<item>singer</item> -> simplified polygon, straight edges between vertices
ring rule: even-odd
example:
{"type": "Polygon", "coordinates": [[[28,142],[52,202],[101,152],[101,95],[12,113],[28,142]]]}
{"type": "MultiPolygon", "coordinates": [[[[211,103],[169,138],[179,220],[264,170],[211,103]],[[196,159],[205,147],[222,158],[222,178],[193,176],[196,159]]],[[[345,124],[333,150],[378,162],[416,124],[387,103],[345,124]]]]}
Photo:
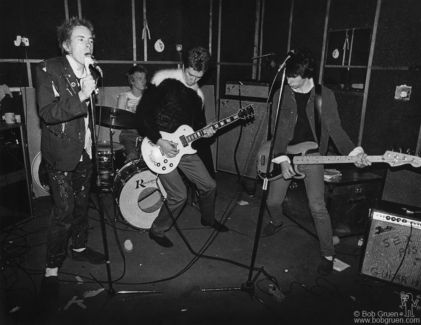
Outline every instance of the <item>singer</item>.
{"type": "Polygon", "coordinates": [[[42,130],[41,151],[47,172],[52,196],[54,202],[47,233],[46,271],[41,283],[41,300],[46,308],[52,310],[58,302],[59,287],[58,272],[67,255],[68,243],[71,237],[71,258],[75,261],[85,261],[95,264],[104,263],[105,259],[104,255],[87,247],[89,227],[87,213],[88,209],[90,185],[93,167],[92,162],[91,137],[92,127],[88,113],[91,95],[96,88],[97,73],[94,69],[90,72],[86,70],[85,59],[93,54],[94,42],[93,26],[89,21],[75,17],[63,22],[57,29],[57,33],[59,44],[62,50],[63,56],[46,60],[39,64],[36,68],[36,93],[42,130]]]}

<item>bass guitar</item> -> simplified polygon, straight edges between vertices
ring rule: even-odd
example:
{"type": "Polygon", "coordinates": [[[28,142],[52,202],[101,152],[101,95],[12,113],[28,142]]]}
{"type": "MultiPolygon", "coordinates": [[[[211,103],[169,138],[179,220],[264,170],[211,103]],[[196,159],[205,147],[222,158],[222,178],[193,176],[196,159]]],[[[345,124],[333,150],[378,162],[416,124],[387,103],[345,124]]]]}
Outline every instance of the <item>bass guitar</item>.
{"type": "Polygon", "coordinates": [[[168,157],[162,152],[161,148],[146,137],[142,140],[141,148],[142,156],[147,166],[154,172],[158,174],[166,174],[171,172],[176,169],[183,155],[196,153],[197,151],[190,146],[192,142],[201,138],[206,134],[205,129],[212,127],[215,131],[232,123],[241,119],[247,119],[254,116],[254,110],[252,105],[250,105],[245,108],[240,109],[238,112],[198,131],[194,131],[189,125],[181,125],[174,133],[160,132],[162,138],[175,143],[179,151],[175,157],[168,157]]]}
{"type": "MultiPolygon", "coordinates": [[[[356,156],[309,156],[308,153],[318,148],[317,144],[313,142],[305,142],[287,147],[287,153],[296,174],[293,178],[301,179],[305,177],[305,175],[299,171],[299,165],[331,164],[350,163],[354,163],[360,159],[356,156]]],[[[263,142],[258,152],[257,164],[258,174],[260,178],[264,179],[266,178],[270,181],[278,179],[282,177],[282,172],[280,164],[274,164],[268,157],[270,149],[270,141],[263,142]],[[271,164],[269,173],[266,174],[268,162],[271,164]]],[[[416,156],[409,155],[391,151],[386,151],[384,155],[380,156],[367,156],[368,160],[373,163],[388,163],[390,166],[395,167],[407,164],[417,167],[421,167],[421,158],[416,156]]]]}

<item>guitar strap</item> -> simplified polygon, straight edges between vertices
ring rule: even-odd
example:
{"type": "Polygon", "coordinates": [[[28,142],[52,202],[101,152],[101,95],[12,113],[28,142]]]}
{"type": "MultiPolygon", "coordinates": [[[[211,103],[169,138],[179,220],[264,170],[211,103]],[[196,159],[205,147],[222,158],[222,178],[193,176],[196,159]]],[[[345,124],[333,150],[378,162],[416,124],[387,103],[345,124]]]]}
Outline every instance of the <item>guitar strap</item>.
{"type": "Polygon", "coordinates": [[[322,106],[322,88],[320,84],[315,84],[315,93],[314,108],[315,128],[317,140],[317,142],[320,146],[321,135],[322,121],[321,122],[322,106]]]}

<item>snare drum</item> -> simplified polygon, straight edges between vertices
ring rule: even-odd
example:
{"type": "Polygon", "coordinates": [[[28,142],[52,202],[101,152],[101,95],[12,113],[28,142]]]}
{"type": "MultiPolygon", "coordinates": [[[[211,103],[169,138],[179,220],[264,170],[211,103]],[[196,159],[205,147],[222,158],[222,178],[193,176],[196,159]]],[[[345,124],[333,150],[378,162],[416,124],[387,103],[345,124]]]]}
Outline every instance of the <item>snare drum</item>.
{"type": "Polygon", "coordinates": [[[111,189],[112,185],[112,179],[114,176],[116,171],[124,165],[124,145],[114,142],[112,148],[109,141],[101,141],[97,143],[98,157],[98,173],[100,177],[102,187],[111,189]],[[114,157],[112,156],[111,147],[114,153],[114,157]]]}
{"type": "Polygon", "coordinates": [[[166,197],[167,195],[158,177],[149,170],[141,159],[129,163],[119,170],[114,180],[114,189],[120,210],[125,220],[131,225],[136,228],[145,229],[150,229],[153,222],[158,215],[163,203],[162,196],[166,197]]]}

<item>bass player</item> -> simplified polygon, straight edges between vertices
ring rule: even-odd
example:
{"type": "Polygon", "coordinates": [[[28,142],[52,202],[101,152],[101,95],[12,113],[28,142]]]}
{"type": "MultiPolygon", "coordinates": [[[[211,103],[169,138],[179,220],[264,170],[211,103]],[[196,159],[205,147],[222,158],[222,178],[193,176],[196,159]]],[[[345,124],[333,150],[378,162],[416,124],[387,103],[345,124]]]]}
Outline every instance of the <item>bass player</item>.
{"type": "MultiPolygon", "coordinates": [[[[285,198],[291,179],[296,174],[289,159],[286,155],[288,146],[305,142],[314,142],[319,144],[318,149],[313,155],[325,155],[327,151],[330,137],[341,154],[361,157],[354,164],[360,168],[371,164],[361,146],[356,148],[342,127],[337,109],[337,104],[333,92],[325,87],[321,87],[321,117],[319,122],[314,104],[316,96],[315,85],[313,78],[315,67],[315,61],[312,54],[308,49],[303,48],[291,52],[290,58],[286,62],[285,73],[287,81],[283,91],[276,134],[273,151],[277,161],[281,165],[282,177],[269,183],[268,197],[266,201],[270,216],[270,223],[262,230],[262,236],[272,236],[282,227],[282,204],[285,198]],[[316,129],[320,129],[320,136],[317,135],[316,129]]],[[[331,221],[324,199],[324,165],[304,165],[299,168],[305,175],[304,181],[310,209],[315,225],[320,245],[321,261],[317,269],[318,274],[325,276],[331,273],[333,268],[334,249],[333,245],[331,221]]],[[[272,116],[274,122],[280,94],[278,90],[273,97],[272,116]]]]}

